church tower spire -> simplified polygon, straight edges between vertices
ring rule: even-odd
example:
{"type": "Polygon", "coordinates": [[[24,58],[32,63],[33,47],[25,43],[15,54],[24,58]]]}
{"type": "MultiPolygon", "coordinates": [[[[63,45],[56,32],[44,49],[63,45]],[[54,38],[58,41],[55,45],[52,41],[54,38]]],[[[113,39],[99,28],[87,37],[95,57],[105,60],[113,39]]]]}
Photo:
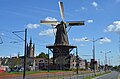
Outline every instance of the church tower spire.
{"type": "Polygon", "coordinates": [[[30,44],[32,44],[32,37],[30,37],[30,44]]]}
{"type": "Polygon", "coordinates": [[[35,46],[32,42],[32,38],[30,38],[29,46],[27,43],[27,57],[34,57],[34,54],[35,46]]]}

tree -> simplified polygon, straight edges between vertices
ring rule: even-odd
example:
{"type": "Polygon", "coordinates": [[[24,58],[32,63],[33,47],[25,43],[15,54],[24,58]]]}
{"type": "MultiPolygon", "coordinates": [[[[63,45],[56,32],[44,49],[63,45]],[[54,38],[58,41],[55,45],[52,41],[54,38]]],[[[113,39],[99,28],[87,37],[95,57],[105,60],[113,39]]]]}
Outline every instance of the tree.
{"type": "Polygon", "coordinates": [[[43,52],[42,52],[37,56],[35,57],[38,58],[47,58],[48,60],[48,54],[46,54],[43,52]]]}

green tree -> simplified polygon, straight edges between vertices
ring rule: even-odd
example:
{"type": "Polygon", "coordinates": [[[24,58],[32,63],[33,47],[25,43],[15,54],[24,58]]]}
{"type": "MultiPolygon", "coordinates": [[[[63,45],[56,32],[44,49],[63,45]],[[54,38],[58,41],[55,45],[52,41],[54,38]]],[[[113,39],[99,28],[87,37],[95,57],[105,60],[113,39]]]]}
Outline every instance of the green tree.
{"type": "Polygon", "coordinates": [[[42,52],[37,56],[35,57],[38,58],[48,58],[48,54],[46,54],[43,52],[42,52]]]}

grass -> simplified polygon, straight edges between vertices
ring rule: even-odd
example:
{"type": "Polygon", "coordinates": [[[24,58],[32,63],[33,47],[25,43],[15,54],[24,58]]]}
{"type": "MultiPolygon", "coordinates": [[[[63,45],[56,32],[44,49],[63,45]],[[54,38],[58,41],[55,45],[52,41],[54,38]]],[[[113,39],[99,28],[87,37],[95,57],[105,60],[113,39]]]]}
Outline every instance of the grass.
{"type": "MultiPolygon", "coordinates": [[[[34,74],[39,73],[41,72],[39,71],[26,71],[26,75],[34,74]]],[[[8,74],[18,74],[19,75],[24,73],[22,72],[11,72],[8,74]]]]}
{"type": "MultiPolygon", "coordinates": [[[[59,70],[51,70],[48,72],[47,70],[43,70],[41,71],[26,71],[26,73],[27,75],[40,73],[52,73],[61,72],[65,73],[66,72],[73,72],[71,71],[59,70]]],[[[22,72],[10,72],[7,74],[18,74],[19,75],[24,73],[22,72]]],[[[86,73],[88,73],[87,71],[86,73]]]]}
{"type": "MultiPolygon", "coordinates": [[[[26,71],[26,74],[33,74],[37,73],[48,72],[47,70],[43,70],[41,71],[26,71]]],[[[68,72],[70,71],[60,70],[50,70],[49,73],[56,72],[68,72]]],[[[12,74],[22,74],[24,72],[9,72],[12,74]]]]}
{"type": "MultiPolygon", "coordinates": [[[[49,74],[62,73],[70,72],[72,71],[68,71],[56,70],[51,70],[48,72],[47,70],[43,70],[41,71],[26,71],[26,75],[39,74],[49,74]]],[[[22,72],[10,72],[7,74],[12,74],[21,75],[24,73],[22,72]]]]}

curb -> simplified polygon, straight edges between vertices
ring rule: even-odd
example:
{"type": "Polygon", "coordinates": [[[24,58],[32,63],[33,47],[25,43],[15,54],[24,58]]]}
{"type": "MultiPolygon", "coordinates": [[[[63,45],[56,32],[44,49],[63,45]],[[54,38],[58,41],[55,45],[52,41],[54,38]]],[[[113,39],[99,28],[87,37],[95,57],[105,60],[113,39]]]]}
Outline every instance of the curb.
{"type": "MultiPolygon", "coordinates": [[[[97,79],[106,75],[108,75],[108,74],[105,74],[101,76],[99,76],[91,79],[97,79]]],[[[110,73],[109,73],[110,74],[110,73]]],[[[118,78],[119,78],[119,77],[118,78]]]]}

